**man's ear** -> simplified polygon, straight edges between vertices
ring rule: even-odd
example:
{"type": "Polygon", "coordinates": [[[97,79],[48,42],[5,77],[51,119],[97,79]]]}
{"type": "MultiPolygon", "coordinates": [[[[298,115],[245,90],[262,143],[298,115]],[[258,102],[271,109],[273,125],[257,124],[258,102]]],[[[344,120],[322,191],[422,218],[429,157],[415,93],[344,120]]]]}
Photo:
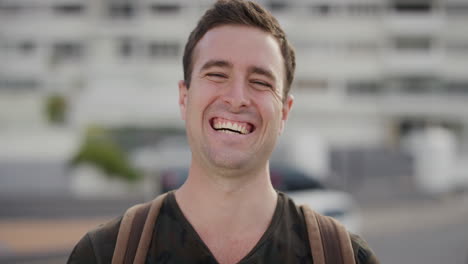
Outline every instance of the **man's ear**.
{"type": "Polygon", "coordinates": [[[292,95],[288,95],[285,102],[283,103],[282,110],[282,118],[280,126],[279,134],[282,134],[283,131],[290,112],[292,108],[294,100],[294,98],[292,95]]]}
{"type": "Polygon", "coordinates": [[[184,80],[180,80],[178,83],[179,91],[179,106],[182,120],[186,121],[186,111],[187,103],[188,89],[186,85],[184,80]]]}

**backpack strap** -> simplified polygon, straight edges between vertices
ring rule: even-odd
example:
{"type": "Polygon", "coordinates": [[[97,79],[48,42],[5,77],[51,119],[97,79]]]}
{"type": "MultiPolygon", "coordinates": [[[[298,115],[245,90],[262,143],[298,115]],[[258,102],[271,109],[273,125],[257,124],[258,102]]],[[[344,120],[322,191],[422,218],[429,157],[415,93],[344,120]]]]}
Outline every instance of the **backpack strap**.
{"type": "Polygon", "coordinates": [[[151,240],[155,223],[164,199],[167,194],[162,194],[155,198],[153,201],[133,206],[126,211],[123,217],[120,225],[112,260],[112,264],[137,264],[144,263],[151,240]]]}
{"type": "Polygon", "coordinates": [[[316,212],[306,205],[299,206],[303,212],[307,228],[312,257],[315,264],[324,264],[328,263],[337,264],[355,264],[354,254],[351,241],[349,234],[344,226],[334,219],[330,217],[324,216],[316,212]]]}

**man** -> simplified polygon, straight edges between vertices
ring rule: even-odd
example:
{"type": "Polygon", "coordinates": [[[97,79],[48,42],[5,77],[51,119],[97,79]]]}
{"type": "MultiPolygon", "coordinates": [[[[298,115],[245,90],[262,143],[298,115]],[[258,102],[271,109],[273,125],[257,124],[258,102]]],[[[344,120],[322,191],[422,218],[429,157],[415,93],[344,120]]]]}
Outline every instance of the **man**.
{"type": "MultiPolygon", "coordinates": [[[[255,3],[238,0],[217,2],[202,18],[188,39],[183,58],[184,80],[179,82],[179,104],[182,117],[185,121],[188,140],[192,151],[192,158],[187,181],[177,190],[168,194],[164,200],[154,227],[152,238],[146,258],[147,263],[313,263],[303,212],[285,194],[279,193],[272,187],[269,172],[269,158],[283,129],[293,103],[293,98],[289,93],[295,69],[295,55],[276,19],[269,13],[255,3]]],[[[76,246],[69,259],[69,263],[111,263],[121,219],[121,217],[87,234],[76,246]]],[[[351,235],[356,263],[378,263],[373,254],[359,237],[351,235]]]]}

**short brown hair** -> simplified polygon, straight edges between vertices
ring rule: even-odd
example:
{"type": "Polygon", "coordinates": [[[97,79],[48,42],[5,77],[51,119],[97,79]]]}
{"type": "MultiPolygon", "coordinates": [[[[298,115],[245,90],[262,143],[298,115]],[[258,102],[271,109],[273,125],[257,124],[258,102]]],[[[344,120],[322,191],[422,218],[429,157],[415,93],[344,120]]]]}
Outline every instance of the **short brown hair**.
{"type": "Polygon", "coordinates": [[[196,46],[200,39],[210,30],[218,26],[225,25],[244,25],[258,28],[270,34],[278,41],[281,51],[285,68],[285,79],[283,96],[284,101],[289,92],[294,77],[295,65],[295,53],[292,47],[286,38],[286,35],[276,19],[271,13],[252,1],[234,0],[219,0],[214,4],[212,8],[208,9],[199,21],[197,25],[190,35],[186,44],[183,57],[184,81],[189,88],[193,67],[193,53],[196,46]]]}

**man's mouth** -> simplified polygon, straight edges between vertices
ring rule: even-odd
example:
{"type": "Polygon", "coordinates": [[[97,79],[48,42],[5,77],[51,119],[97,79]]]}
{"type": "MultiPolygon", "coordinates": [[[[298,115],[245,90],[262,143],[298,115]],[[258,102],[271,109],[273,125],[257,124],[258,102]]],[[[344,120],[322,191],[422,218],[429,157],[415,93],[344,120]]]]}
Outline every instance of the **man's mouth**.
{"type": "Polygon", "coordinates": [[[254,131],[254,127],[252,124],[245,122],[234,121],[216,117],[212,119],[211,118],[210,123],[211,126],[214,130],[230,134],[237,134],[246,135],[251,133],[254,131]]]}

